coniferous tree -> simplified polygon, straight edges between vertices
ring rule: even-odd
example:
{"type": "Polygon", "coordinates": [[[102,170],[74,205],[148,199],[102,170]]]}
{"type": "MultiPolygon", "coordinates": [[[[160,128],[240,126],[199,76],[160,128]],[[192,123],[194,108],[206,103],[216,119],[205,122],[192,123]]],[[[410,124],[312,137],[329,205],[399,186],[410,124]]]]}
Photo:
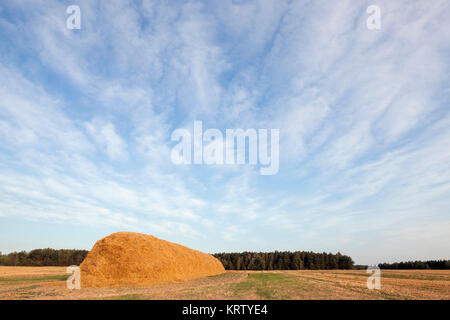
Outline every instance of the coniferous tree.
{"type": "Polygon", "coordinates": [[[313,269],[352,269],[354,264],[351,257],[340,254],[332,254],[308,252],[287,252],[289,251],[282,252],[277,251],[273,252],[254,252],[232,253],[220,253],[213,255],[221,261],[226,269],[233,270],[290,270],[313,269]]]}

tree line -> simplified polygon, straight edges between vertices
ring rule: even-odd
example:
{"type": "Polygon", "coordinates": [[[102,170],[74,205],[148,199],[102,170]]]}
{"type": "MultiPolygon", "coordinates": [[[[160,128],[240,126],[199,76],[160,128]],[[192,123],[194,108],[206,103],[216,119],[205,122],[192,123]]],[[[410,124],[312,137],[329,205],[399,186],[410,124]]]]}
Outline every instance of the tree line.
{"type": "Polygon", "coordinates": [[[325,253],[319,253],[299,251],[292,252],[288,251],[279,252],[279,251],[273,252],[253,252],[231,253],[221,253],[213,254],[213,256],[220,260],[226,270],[277,270],[326,269],[352,269],[354,265],[352,258],[338,252],[337,254],[325,253]]]}
{"type": "MultiPolygon", "coordinates": [[[[340,254],[304,252],[297,251],[293,252],[284,251],[284,252],[274,251],[276,252],[253,252],[231,253],[218,253],[213,255],[221,261],[225,269],[230,270],[288,270],[311,269],[352,269],[354,264],[353,260],[348,256],[340,254]]],[[[45,249],[36,249],[29,252],[23,251],[10,253],[6,255],[0,254],[0,265],[9,266],[59,266],[80,265],[88,254],[88,250],[64,249],[58,250],[47,248],[45,249]]]]}
{"type": "Polygon", "coordinates": [[[7,266],[59,266],[80,265],[87,255],[89,251],[85,250],[67,249],[62,249],[58,250],[47,248],[45,249],[36,249],[29,252],[23,251],[10,253],[6,255],[0,254],[0,265],[7,266]]]}
{"type": "MultiPolygon", "coordinates": [[[[315,270],[322,269],[366,269],[368,266],[360,265],[355,265],[351,257],[339,253],[334,254],[328,253],[319,253],[299,251],[292,252],[288,251],[277,251],[273,252],[262,252],[220,253],[212,254],[221,261],[225,269],[230,270],[294,270],[311,269],[315,270]]],[[[59,266],[80,265],[90,251],[85,250],[69,249],[61,249],[57,250],[49,248],[44,249],[37,249],[27,252],[26,251],[14,252],[7,254],[0,254],[0,265],[5,266],[59,266]]],[[[380,269],[450,269],[450,260],[431,260],[427,261],[413,261],[390,263],[381,263],[378,265],[380,269]]]]}
{"type": "Polygon", "coordinates": [[[377,266],[381,269],[450,269],[450,260],[431,260],[427,261],[411,261],[395,263],[381,263],[377,266]]]}

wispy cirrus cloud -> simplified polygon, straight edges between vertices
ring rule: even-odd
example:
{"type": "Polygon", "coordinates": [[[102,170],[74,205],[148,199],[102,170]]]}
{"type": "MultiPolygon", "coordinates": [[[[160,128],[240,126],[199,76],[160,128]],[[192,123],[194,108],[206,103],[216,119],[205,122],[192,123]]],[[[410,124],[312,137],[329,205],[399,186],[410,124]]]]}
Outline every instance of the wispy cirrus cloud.
{"type": "Polygon", "coordinates": [[[28,219],[42,223],[60,221],[65,225],[102,226],[153,233],[186,243],[206,251],[296,249],[346,252],[365,264],[381,260],[434,258],[447,252],[449,247],[439,245],[431,257],[413,233],[437,234],[427,238],[427,244],[450,242],[444,230],[448,223],[450,159],[445,147],[450,141],[448,104],[450,32],[446,18],[450,10],[447,1],[381,1],[382,29],[370,32],[366,27],[368,1],[357,2],[301,1],[216,2],[116,1],[112,2],[76,1],[82,11],[82,30],[75,31],[65,28],[65,2],[45,1],[2,3],[0,7],[0,187],[0,216],[7,226],[13,218],[28,219]],[[280,170],[277,176],[260,177],[252,167],[177,167],[170,163],[170,134],[175,127],[191,128],[193,120],[202,120],[206,128],[280,128],[280,170]],[[402,239],[397,249],[390,248],[391,239],[402,239]],[[415,253],[408,249],[417,246],[423,248],[415,253]]]}

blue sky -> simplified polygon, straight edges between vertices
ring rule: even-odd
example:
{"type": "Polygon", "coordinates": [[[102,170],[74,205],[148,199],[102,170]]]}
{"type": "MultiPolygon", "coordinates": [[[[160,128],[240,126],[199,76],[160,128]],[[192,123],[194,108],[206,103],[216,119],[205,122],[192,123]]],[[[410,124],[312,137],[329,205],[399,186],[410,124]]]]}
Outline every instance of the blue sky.
{"type": "Polygon", "coordinates": [[[0,7],[0,250],[6,252],[44,247],[90,249],[98,239],[118,230],[143,232],[208,252],[234,251],[305,250],[346,253],[362,264],[404,260],[450,258],[450,26],[448,1],[126,1],[30,1],[1,1],[0,7]],[[261,176],[256,165],[175,165],[170,161],[171,133],[177,128],[192,128],[194,120],[202,120],[204,128],[280,128],[280,170],[275,176],[261,176]],[[66,8],[73,3],[81,8],[81,30],[66,29],[66,8]],[[381,30],[368,30],[366,8],[373,3],[381,8],[381,30]]]}

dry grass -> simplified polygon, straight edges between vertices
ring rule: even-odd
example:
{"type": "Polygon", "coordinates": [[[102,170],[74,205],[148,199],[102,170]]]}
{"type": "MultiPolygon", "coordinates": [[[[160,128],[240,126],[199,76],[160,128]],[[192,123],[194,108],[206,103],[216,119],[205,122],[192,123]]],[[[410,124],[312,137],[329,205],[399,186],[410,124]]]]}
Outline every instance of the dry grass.
{"type": "Polygon", "coordinates": [[[181,283],[166,284],[144,287],[92,288],[71,291],[65,288],[65,281],[57,281],[57,276],[65,277],[65,268],[15,267],[0,267],[0,299],[116,299],[120,300],[157,299],[372,299],[450,299],[450,270],[381,270],[381,290],[370,290],[365,286],[368,275],[365,271],[353,270],[326,270],[274,271],[257,272],[253,271],[230,271],[224,274],[197,279],[181,283]],[[18,281],[14,282],[2,281],[6,279],[18,281]]]}
{"type": "Polygon", "coordinates": [[[81,285],[85,288],[125,287],[148,286],[166,283],[181,282],[197,278],[220,274],[225,272],[223,265],[219,260],[208,254],[148,235],[134,232],[119,232],[110,235],[98,241],[80,266],[81,274],[81,285]]]}

